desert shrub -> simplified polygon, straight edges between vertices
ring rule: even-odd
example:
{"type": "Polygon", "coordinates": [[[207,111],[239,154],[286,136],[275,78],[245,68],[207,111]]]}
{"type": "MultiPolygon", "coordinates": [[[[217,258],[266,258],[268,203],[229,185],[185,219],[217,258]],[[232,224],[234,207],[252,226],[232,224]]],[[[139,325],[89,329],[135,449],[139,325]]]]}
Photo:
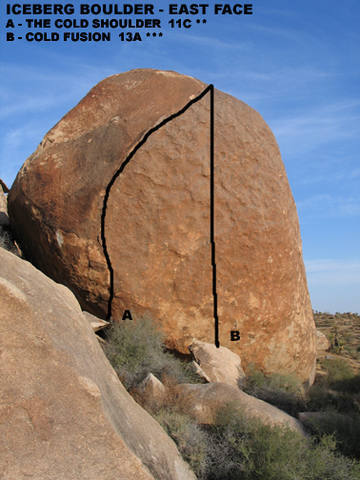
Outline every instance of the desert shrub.
{"type": "Polygon", "coordinates": [[[360,416],[357,414],[342,414],[332,411],[327,412],[324,412],[315,419],[311,420],[309,423],[312,433],[319,436],[326,435],[332,435],[336,443],[338,451],[347,456],[355,458],[360,458],[360,416]]]}
{"type": "Polygon", "coordinates": [[[105,353],[124,384],[128,389],[134,386],[138,383],[150,372],[157,376],[160,380],[162,375],[167,375],[182,383],[188,382],[195,383],[200,380],[194,371],[191,364],[181,360],[175,357],[166,351],[163,342],[163,337],[150,318],[141,318],[136,321],[114,322],[109,328],[106,333],[107,342],[104,348],[105,353]]]}
{"type": "Polygon", "coordinates": [[[336,451],[336,442],[333,436],[325,435],[310,439],[288,429],[265,426],[258,421],[247,419],[241,416],[235,406],[229,404],[218,412],[215,425],[202,426],[196,425],[190,417],[173,409],[161,409],[156,417],[168,434],[173,438],[185,460],[189,462],[199,480],[360,480],[360,467],[358,462],[340,455],[336,451]]]}
{"type": "Polygon", "coordinates": [[[219,421],[216,425],[209,427],[209,434],[212,439],[212,444],[209,452],[207,480],[233,480],[237,479],[252,480],[294,480],[298,479],[317,480],[360,480],[360,474],[359,464],[336,453],[336,443],[332,437],[324,436],[318,441],[306,439],[300,434],[287,429],[270,427],[253,420],[249,421],[235,413],[219,411],[219,421]]]}
{"type": "Polygon", "coordinates": [[[324,359],[321,363],[323,368],[327,371],[327,375],[326,379],[328,384],[333,387],[339,382],[350,379],[355,376],[349,364],[345,360],[337,358],[324,359]]]}
{"type": "Polygon", "coordinates": [[[190,416],[171,408],[162,408],[157,413],[155,417],[165,430],[175,442],[184,460],[188,462],[198,479],[206,478],[206,473],[208,469],[207,460],[208,462],[208,446],[209,442],[208,435],[201,427],[196,424],[190,416]]]}
{"type": "Polygon", "coordinates": [[[353,416],[360,414],[360,405],[358,395],[344,391],[339,391],[332,388],[325,382],[316,382],[310,389],[307,396],[306,407],[306,411],[329,412],[340,413],[353,416]]]}
{"type": "Polygon", "coordinates": [[[11,250],[11,239],[9,233],[2,228],[1,226],[0,229],[0,247],[5,249],[7,250],[11,250]]]}
{"type": "Polygon", "coordinates": [[[301,383],[295,375],[287,375],[277,374],[265,375],[260,371],[254,367],[250,366],[243,389],[245,391],[251,395],[255,396],[293,415],[304,409],[305,401],[303,388],[301,383]]]}
{"type": "MultiPolygon", "coordinates": [[[[329,337],[330,345],[330,351],[339,354],[342,352],[345,346],[346,342],[346,337],[342,334],[340,333],[337,325],[333,326],[333,327],[329,337]]],[[[341,318],[341,314],[336,314],[336,316],[340,316],[341,318]]]]}
{"type": "Polygon", "coordinates": [[[354,375],[351,377],[340,380],[337,381],[333,383],[333,388],[339,391],[348,393],[359,394],[360,392],[360,375],[354,375]]]}
{"type": "Polygon", "coordinates": [[[329,387],[337,391],[345,393],[360,393],[360,375],[355,375],[349,363],[342,359],[326,359],[322,361],[323,368],[325,368],[327,372],[326,381],[329,387]]]}
{"type": "Polygon", "coordinates": [[[360,376],[354,374],[350,366],[345,360],[339,359],[326,359],[321,361],[322,366],[326,369],[326,375],[317,378],[314,384],[310,389],[308,393],[307,410],[326,411],[331,410],[342,413],[360,413],[358,395],[360,392],[360,376]]]}

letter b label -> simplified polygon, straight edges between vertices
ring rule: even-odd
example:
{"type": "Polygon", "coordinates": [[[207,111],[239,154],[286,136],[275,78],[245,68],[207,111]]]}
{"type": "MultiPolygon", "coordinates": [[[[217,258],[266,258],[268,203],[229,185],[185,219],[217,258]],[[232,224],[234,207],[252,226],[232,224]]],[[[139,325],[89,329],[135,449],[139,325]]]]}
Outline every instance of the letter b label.
{"type": "Polygon", "coordinates": [[[231,330],[230,333],[230,337],[231,341],[236,341],[240,340],[240,332],[237,330],[231,330]]]}

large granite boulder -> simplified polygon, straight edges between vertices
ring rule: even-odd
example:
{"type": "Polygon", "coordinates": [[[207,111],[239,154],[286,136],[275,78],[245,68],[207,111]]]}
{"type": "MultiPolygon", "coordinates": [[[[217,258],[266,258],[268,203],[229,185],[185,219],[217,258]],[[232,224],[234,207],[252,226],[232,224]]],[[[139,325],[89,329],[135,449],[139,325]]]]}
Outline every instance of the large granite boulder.
{"type": "Polygon", "coordinates": [[[38,480],[131,480],[135,479],[196,480],[194,476],[181,458],[174,443],[155,420],[146,413],[131,397],[122,385],[103,353],[89,323],[72,293],[66,287],[56,284],[28,263],[0,248],[0,399],[0,477],[5,480],[24,480],[30,478],[38,480]]]}
{"type": "MultiPolygon", "coordinates": [[[[107,78],[94,87],[85,98],[49,131],[37,149],[26,161],[19,173],[9,195],[10,217],[25,254],[35,265],[57,281],[66,284],[76,295],[83,308],[102,318],[109,316],[121,320],[124,310],[130,310],[133,318],[146,314],[158,322],[165,334],[168,346],[185,353],[193,338],[214,343],[213,294],[210,231],[210,92],[198,97],[208,86],[198,80],[172,72],[149,70],[135,70],[107,78]]],[[[241,101],[220,91],[214,90],[214,219],[220,344],[240,354],[244,370],[250,362],[266,372],[296,373],[302,380],[313,380],[316,350],[315,330],[304,269],[297,213],[277,144],[270,130],[260,115],[241,101]],[[231,341],[230,332],[234,328],[242,334],[240,341],[231,341]]]]}

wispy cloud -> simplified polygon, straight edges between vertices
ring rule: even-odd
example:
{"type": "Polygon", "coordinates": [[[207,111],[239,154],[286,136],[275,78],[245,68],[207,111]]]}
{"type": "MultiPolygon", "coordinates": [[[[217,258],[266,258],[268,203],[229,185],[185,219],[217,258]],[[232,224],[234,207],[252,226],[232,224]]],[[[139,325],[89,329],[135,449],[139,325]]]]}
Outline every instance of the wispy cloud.
{"type": "Polygon", "coordinates": [[[13,115],[18,115],[25,114],[30,112],[37,113],[45,111],[43,110],[48,110],[56,106],[61,105],[67,102],[73,98],[73,94],[69,94],[67,95],[35,95],[31,98],[22,96],[18,96],[14,101],[9,102],[3,106],[0,112],[0,120],[13,115]]]}
{"type": "Polygon", "coordinates": [[[267,26],[260,24],[252,23],[247,25],[247,29],[255,31],[259,34],[261,33],[269,36],[273,42],[274,38],[278,37],[289,40],[296,43],[301,42],[301,43],[317,38],[313,35],[311,35],[304,30],[301,30],[292,28],[280,27],[267,26]]]}
{"type": "MultiPolygon", "coordinates": [[[[342,182],[350,182],[356,180],[360,178],[360,168],[351,168],[348,170],[340,170],[332,172],[328,170],[320,175],[314,175],[298,179],[299,184],[308,186],[318,184],[332,184],[342,182]]],[[[341,156],[339,162],[339,168],[342,168],[346,164],[345,161],[341,161],[341,156]]],[[[356,164],[356,159],[351,159],[351,161],[355,161],[356,164]]]]}
{"type": "Polygon", "coordinates": [[[171,35],[168,35],[171,40],[177,41],[181,40],[181,42],[186,43],[191,43],[194,47],[194,43],[197,46],[203,46],[213,51],[214,48],[229,50],[241,50],[245,51],[249,49],[250,42],[229,42],[221,40],[219,38],[201,35],[194,35],[190,34],[184,35],[183,33],[171,32],[171,35]]]}
{"type": "Polygon", "coordinates": [[[300,215],[304,218],[328,218],[349,217],[360,216],[360,196],[351,195],[347,196],[332,195],[327,193],[328,194],[317,194],[306,198],[297,202],[297,206],[300,215]]]}
{"type": "Polygon", "coordinates": [[[350,261],[346,260],[324,259],[317,259],[313,260],[305,260],[306,270],[309,278],[313,284],[320,283],[324,285],[332,284],[330,285],[349,284],[355,284],[360,285],[360,260],[350,261]]]}
{"type": "Polygon", "coordinates": [[[318,105],[314,108],[310,108],[302,113],[298,113],[293,116],[285,115],[278,120],[274,119],[271,123],[273,130],[281,146],[286,150],[287,154],[299,155],[313,149],[321,147],[325,144],[329,145],[335,141],[347,141],[353,139],[357,140],[360,136],[360,101],[352,99],[344,101],[341,101],[326,105],[318,105]]]}
{"type": "Polygon", "coordinates": [[[359,296],[360,284],[360,260],[353,260],[353,261],[337,259],[315,259],[311,260],[305,260],[305,264],[312,303],[314,308],[321,311],[336,312],[346,312],[350,311],[355,312],[360,312],[360,300],[359,296]]]}

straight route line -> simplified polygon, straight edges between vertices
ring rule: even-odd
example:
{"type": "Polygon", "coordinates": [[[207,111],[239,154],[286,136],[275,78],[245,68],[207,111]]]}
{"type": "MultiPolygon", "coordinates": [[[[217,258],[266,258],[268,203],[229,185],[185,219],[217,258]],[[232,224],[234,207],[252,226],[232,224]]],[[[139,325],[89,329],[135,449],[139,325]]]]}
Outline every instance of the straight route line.
{"type": "Polygon", "coordinates": [[[214,189],[215,185],[214,170],[214,86],[210,84],[196,97],[190,101],[179,111],[171,115],[149,130],[135,146],[114,174],[106,188],[103,203],[101,218],[101,237],[104,254],[108,268],[110,277],[108,305],[106,319],[112,321],[112,304],[114,296],[114,273],[107,247],[106,236],[105,232],[106,228],[106,216],[108,203],[111,189],[117,179],[124,170],[126,166],[134,156],[139,149],[143,146],[151,135],[172,120],[183,114],[194,104],[199,101],[208,93],[210,93],[210,238],[211,250],[212,282],[213,309],[215,336],[215,345],[219,349],[219,324],[217,304],[216,273],[215,250],[215,200],[214,189]]]}

